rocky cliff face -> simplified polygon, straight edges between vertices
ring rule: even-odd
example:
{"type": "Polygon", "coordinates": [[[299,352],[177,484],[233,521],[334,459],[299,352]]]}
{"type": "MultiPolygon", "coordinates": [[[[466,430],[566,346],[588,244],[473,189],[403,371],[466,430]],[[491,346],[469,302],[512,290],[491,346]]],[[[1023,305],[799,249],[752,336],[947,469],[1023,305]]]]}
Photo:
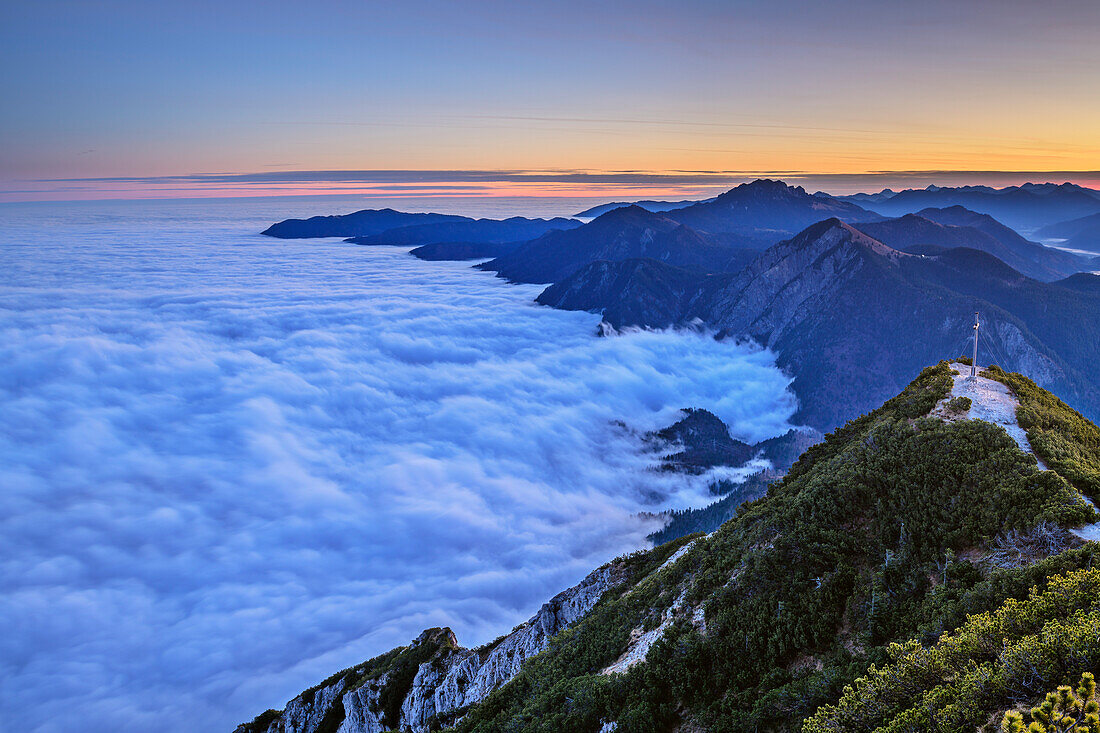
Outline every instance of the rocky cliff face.
{"type": "Polygon", "coordinates": [[[621,564],[612,563],[595,571],[578,584],[549,600],[530,620],[490,645],[477,649],[460,648],[450,628],[427,629],[408,646],[340,673],[289,701],[282,713],[270,712],[237,728],[235,733],[380,733],[395,730],[423,733],[458,720],[465,710],[517,675],[526,661],[547,648],[551,637],[585,617],[606,591],[624,580],[621,564]]]}

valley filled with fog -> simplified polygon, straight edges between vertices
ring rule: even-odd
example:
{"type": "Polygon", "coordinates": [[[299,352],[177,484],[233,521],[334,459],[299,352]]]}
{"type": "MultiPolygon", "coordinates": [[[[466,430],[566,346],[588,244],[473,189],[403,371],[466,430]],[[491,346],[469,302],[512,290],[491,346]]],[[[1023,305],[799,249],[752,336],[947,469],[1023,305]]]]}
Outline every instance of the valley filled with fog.
{"type": "Polygon", "coordinates": [[[279,208],[272,201],[207,204],[186,202],[8,206],[0,250],[5,270],[0,290],[0,514],[3,555],[0,619],[8,630],[0,655],[3,707],[28,717],[8,722],[21,731],[44,723],[86,729],[224,730],[339,669],[406,642],[427,626],[450,625],[465,646],[486,642],[527,618],[542,602],[612,557],[646,546],[645,535],[661,524],[638,513],[706,504],[706,479],[658,472],[639,435],[674,422],[681,407],[706,407],[729,424],[734,437],[752,442],[784,432],[796,406],[771,354],[698,335],[646,331],[598,339],[599,316],[534,305],[540,286],[513,285],[463,263],[419,261],[397,247],[357,247],[334,239],[279,241],[257,235],[279,208]]]}

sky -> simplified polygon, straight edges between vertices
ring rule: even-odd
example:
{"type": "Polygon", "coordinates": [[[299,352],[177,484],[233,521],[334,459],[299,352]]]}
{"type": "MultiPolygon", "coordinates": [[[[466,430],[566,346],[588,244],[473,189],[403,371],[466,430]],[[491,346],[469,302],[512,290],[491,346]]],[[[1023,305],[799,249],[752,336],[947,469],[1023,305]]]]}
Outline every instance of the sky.
{"type": "Polygon", "coordinates": [[[929,2],[711,2],[407,2],[113,1],[3,0],[0,14],[0,199],[346,193],[385,195],[696,195],[764,174],[837,192],[904,184],[1051,180],[1100,185],[1100,43],[1100,5],[1092,0],[929,2]]]}

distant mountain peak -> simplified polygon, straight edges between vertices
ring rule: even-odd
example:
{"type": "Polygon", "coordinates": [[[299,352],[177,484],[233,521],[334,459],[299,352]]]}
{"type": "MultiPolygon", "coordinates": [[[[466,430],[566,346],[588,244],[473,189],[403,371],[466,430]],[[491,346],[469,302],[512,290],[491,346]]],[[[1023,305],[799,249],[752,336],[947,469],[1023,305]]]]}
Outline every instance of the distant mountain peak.
{"type": "MultiPolygon", "coordinates": [[[[832,217],[810,226],[789,241],[790,246],[796,249],[809,248],[832,249],[843,243],[889,259],[893,261],[914,256],[889,246],[835,217],[832,217]]],[[[931,222],[926,222],[934,226],[939,226],[931,222]]]]}
{"type": "Polygon", "coordinates": [[[927,211],[932,211],[957,214],[967,213],[982,216],[988,216],[984,214],[979,214],[968,209],[960,204],[955,204],[947,207],[928,207],[917,213],[922,215],[922,212],[927,211]]]}
{"type": "Polygon", "coordinates": [[[632,203],[611,210],[597,217],[592,221],[610,221],[634,217],[657,218],[663,218],[658,214],[650,211],[636,204],[632,203]]]}
{"type": "Polygon", "coordinates": [[[600,227],[611,226],[654,227],[664,230],[671,230],[682,225],[661,213],[656,213],[635,204],[625,206],[614,209],[602,214],[591,221],[588,226],[600,227]]]}
{"type": "Polygon", "coordinates": [[[773,195],[783,195],[803,197],[811,197],[802,186],[792,186],[781,180],[773,179],[757,179],[750,182],[741,184],[718,196],[715,201],[721,201],[728,198],[739,197],[747,193],[773,195]]]}
{"type": "Polygon", "coordinates": [[[987,186],[972,185],[952,187],[930,185],[922,189],[906,189],[886,198],[879,194],[858,194],[837,197],[842,200],[867,205],[880,215],[896,216],[930,207],[946,207],[961,205],[970,210],[988,215],[1024,234],[1036,229],[1069,219],[1100,213],[1100,191],[1082,187],[1072,183],[1055,184],[1051,183],[1039,184],[1029,183],[997,189],[987,186]]]}

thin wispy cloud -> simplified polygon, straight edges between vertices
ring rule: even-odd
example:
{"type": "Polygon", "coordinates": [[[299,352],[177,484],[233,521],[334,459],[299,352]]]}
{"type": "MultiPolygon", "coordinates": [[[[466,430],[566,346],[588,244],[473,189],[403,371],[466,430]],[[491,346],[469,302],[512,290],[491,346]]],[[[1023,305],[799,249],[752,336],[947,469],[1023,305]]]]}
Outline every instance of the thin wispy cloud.
{"type": "Polygon", "coordinates": [[[293,183],[342,182],[395,184],[409,182],[493,182],[630,184],[713,185],[718,178],[729,181],[766,176],[777,176],[800,181],[817,181],[856,182],[874,186],[875,181],[935,178],[947,182],[995,179],[1012,177],[1027,180],[1063,180],[1100,178],[1100,171],[1006,171],[910,170],[820,174],[791,170],[721,170],[717,169],[658,172],[634,171],[526,170],[356,170],[236,172],[172,175],[34,179],[41,182],[108,182],[145,183],[174,182],[205,183],[293,183]]]}
{"type": "Polygon", "coordinates": [[[1015,185],[1026,182],[1069,182],[1100,188],[1100,171],[1014,171],[904,170],[841,174],[819,174],[796,170],[754,170],[690,169],[663,171],[626,170],[610,171],[563,170],[367,170],[273,170],[250,172],[193,173],[175,175],[37,179],[9,182],[7,188],[0,188],[0,199],[131,198],[151,197],[358,194],[366,198],[473,196],[543,196],[598,197],[606,199],[669,197],[707,197],[744,182],[763,177],[782,179],[792,184],[833,193],[941,185],[1015,185]]]}

